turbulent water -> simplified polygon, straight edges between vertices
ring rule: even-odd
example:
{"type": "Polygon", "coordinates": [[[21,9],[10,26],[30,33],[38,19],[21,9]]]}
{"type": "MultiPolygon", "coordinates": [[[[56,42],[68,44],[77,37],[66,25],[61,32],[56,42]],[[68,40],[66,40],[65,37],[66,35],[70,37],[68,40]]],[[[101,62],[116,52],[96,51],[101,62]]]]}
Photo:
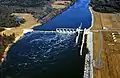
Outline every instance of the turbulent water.
{"type": "Polygon", "coordinates": [[[12,46],[8,53],[8,55],[5,62],[3,66],[3,72],[4,76],[9,76],[13,78],[48,78],[56,76],[56,74],[60,76],[64,75],[65,76],[73,76],[79,75],[78,77],[82,76],[83,72],[84,58],[80,57],[79,54],[78,48],[75,43],[75,39],[76,35],[75,33],[71,34],[62,34],[54,32],[40,32],[36,31],[38,32],[27,33],[24,37],[24,38],[20,40],[15,44],[12,46]],[[79,65],[82,64],[82,66],[79,65]]]}

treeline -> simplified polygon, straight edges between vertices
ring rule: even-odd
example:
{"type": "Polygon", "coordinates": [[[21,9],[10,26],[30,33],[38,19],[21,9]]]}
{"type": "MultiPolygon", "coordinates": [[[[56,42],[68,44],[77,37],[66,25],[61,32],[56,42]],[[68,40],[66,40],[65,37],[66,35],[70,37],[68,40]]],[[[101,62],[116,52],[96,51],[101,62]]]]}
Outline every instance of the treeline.
{"type": "MultiPolygon", "coordinates": [[[[2,6],[0,6],[0,27],[17,27],[20,26],[20,22],[18,21],[16,21],[16,16],[15,15],[11,15],[12,11],[8,8],[10,7],[2,6]]],[[[0,29],[1,29],[2,28],[0,28],[0,29]]]]}
{"type": "Polygon", "coordinates": [[[0,28],[0,32],[4,31],[5,29],[1,27],[0,28]]]}
{"type": "Polygon", "coordinates": [[[120,12],[120,0],[91,0],[91,1],[90,5],[94,8],[92,9],[99,12],[104,12],[111,13],[120,12]]]}
{"type": "Polygon", "coordinates": [[[38,18],[42,18],[48,14],[55,11],[55,9],[51,8],[50,3],[53,1],[51,0],[0,0],[0,5],[5,6],[3,7],[7,7],[10,8],[6,10],[6,9],[3,8],[6,12],[7,10],[12,12],[17,13],[29,13],[33,14],[35,18],[40,19],[38,18]]]}
{"type": "MultiPolygon", "coordinates": [[[[0,5],[8,8],[7,9],[7,10],[3,8],[6,12],[8,11],[9,13],[9,11],[13,13],[29,13],[33,15],[36,19],[39,19],[37,20],[39,23],[39,20],[47,16],[47,15],[51,16],[47,18],[55,17],[54,16],[58,13],[56,12],[60,13],[58,12],[62,10],[60,9],[55,9],[51,7],[51,3],[55,0],[0,0],[0,5]]],[[[14,22],[17,26],[20,26],[16,24],[18,24],[18,22],[14,21],[14,15],[11,19],[8,17],[10,17],[8,14],[7,18],[11,20],[12,26],[14,22]]],[[[76,0],[70,0],[74,2],[76,0]]],[[[1,17],[1,16],[4,14],[1,14],[0,19],[1,17]]],[[[2,23],[3,25],[2,26],[6,23],[2,23]]],[[[7,21],[8,20],[4,21],[7,22],[7,21]]]]}
{"type": "Polygon", "coordinates": [[[3,5],[16,6],[29,7],[41,7],[47,4],[50,0],[0,0],[2,6],[3,5]],[[42,4],[44,5],[41,5],[42,4]]]}
{"type": "Polygon", "coordinates": [[[0,59],[1,59],[3,54],[5,50],[8,45],[8,44],[12,43],[15,39],[15,34],[14,33],[8,36],[6,34],[0,35],[0,59]]]}

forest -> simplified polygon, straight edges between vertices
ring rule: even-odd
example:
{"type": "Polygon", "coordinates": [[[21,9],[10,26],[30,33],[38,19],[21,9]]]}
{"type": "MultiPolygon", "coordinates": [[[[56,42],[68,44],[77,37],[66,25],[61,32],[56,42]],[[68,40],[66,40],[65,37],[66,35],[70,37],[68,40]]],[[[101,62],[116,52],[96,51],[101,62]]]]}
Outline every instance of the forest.
{"type": "Polygon", "coordinates": [[[111,13],[119,13],[120,11],[120,0],[91,0],[91,1],[90,5],[94,8],[92,9],[98,12],[111,13]]]}
{"type": "Polygon", "coordinates": [[[3,54],[5,50],[8,45],[8,44],[12,43],[15,39],[15,34],[14,33],[8,36],[5,34],[0,35],[0,59],[1,59],[3,54]]]}
{"type": "Polygon", "coordinates": [[[38,7],[42,6],[41,7],[47,4],[49,4],[47,3],[51,0],[0,0],[0,4],[3,5],[16,6],[29,7],[35,7],[40,6],[38,7]]]}
{"type": "Polygon", "coordinates": [[[9,9],[9,8],[1,6],[0,7],[0,27],[16,27],[20,25],[21,24],[17,21],[15,21],[16,17],[16,16],[10,14],[12,13],[9,9]]]}
{"type": "MultiPolygon", "coordinates": [[[[19,26],[19,23],[15,21],[15,16],[12,16],[9,14],[14,13],[29,13],[33,15],[37,20],[38,21],[43,18],[47,16],[48,15],[50,16],[47,18],[51,18],[55,16],[60,13],[62,9],[56,9],[51,7],[51,3],[55,0],[0,0],[0,12],[3,12],[1,13],[0,14],[0,22],[1,20],[0,26],[5,27],[19,26]]],[[[74,0],[70,0],[74,2],[76,1],[74,0]]]]}
{"type": "Polygon", "coordinates": [[[56,9],[50,8],[49,6],[51,1],[49,0],[0,0],[0,27],[11,27],[15,26],[13,27],[19,26],[19,24],[16,20],[15,22],[15,16],[12,15],[11,17],[11,13],[28,13],[32,14],[35,18],[39,20],[39,19],[44,17],[48,14],[52,12],[52,13],[56,12],[56,9]]]}

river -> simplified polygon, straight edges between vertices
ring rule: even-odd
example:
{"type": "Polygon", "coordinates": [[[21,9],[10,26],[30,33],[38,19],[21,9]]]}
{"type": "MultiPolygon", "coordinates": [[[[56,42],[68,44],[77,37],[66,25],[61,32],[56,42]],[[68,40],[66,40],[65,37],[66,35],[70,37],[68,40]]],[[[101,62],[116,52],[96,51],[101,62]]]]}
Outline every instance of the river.
{"type": "MultiPolygon", "coordinates": [[[[79,46],[76,46],[75,41],[76,37],[76,33],[65,33],[67,34],[59,33],[55,32],[57,31],[51,32],[41,32],[41,30],[54,30],[57,28],[71,28],[75,29],[78,28],[82,21],[82,29],[87,28],[89,28],[91,25],[91,15],[89,10],[88,7],[89,0],[77,0],[75,4],[61,14],[57,16],[53,19],[44,24],[44,25],[33,28],[35,31],[25,34],[23,38],[19,40],[14,44],[13,45],[8,52],[7,55],[6,59],[1,66],[1,78],[55,78],[60,77],[65,78],[63,77],[70,78],[68,77],[77,78],[81,78],[83,77],[84,69],[84,56],[80,56],[79,50],[79,46]]],[[[81,43],[82,35],[83,33],[81,32],[80,41],[80,45],[81,43]]]]}
{"type": "Polygon", "coordinates": [[[92,21],[91,14],[89,8],[89,6],[88,5],[90,0],[77,0],[74,5],[69,8],[65,11],[51,20],[50,20],[46,23],[41,26],[38,26],[32,29],[37,30],[55,30],[57,28],[74,28],[74,29],[78,28],[81,24],[82,22],[82,27],[81,27],[82,29],[87,28],[89,28],[90,27],[92,22],[91,19],[92,21]]]}

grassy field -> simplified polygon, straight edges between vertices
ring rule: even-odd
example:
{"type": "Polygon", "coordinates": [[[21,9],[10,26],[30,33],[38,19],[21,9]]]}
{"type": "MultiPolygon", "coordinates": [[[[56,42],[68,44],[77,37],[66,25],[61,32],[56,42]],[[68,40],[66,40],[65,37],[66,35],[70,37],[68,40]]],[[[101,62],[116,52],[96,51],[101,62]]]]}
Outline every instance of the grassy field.
{"type": "MultiPolygon", "coordinates": [[[[94,74],[93,72],[94,78],[119,78],[120,76],[120,62],[119,64],[120,56],[120,47],[119,49],[120,43],[120,37],[119,33],[120,29],[120,14],[116,14],[104,13],[100,13],[93,11],[92,10],[94,17],[94,24],[92,28],[90,29],[93,30],[102,30],[103,27],[105,27],[110,30],[118,30],[118,32],[112,31],[106,31],[102,32],[102,35],[103,39],[102,37],[103,42],[102,43],[103,47],[101,55],[102,64],[102,68],[99,70],[95,68],[94,69],[94,74]],[[116,40],[118,41],[114,42],[114,40],[112,36],[112,33],[116,33],[118,35],[114,35],[116,36],[116,40]]],[[[100,49],[100,36],[99,32],[93,32],[93,59],[96,59],[99,51],[100,49]]]]}

